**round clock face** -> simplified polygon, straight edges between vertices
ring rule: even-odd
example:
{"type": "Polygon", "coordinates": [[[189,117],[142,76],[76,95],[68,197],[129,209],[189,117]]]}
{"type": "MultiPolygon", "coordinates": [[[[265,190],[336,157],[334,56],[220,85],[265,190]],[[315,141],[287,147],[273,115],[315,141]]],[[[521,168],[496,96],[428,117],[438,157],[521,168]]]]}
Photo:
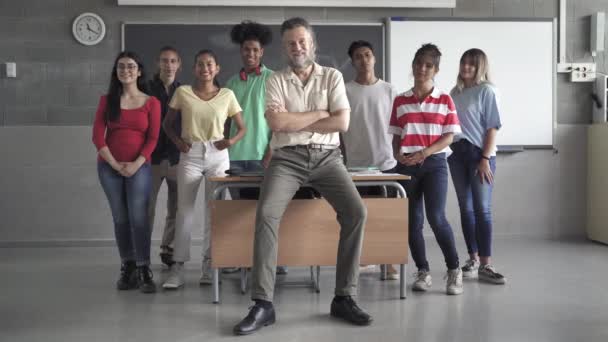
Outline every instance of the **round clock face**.
{"type": "Polygon", "coordinates": [[[105,25],[102,19],[98,15],[91,13],[83,13],[74,20],[72,29],[75,39],[82,44],[87,45],[94,45],[100,42],[104,38],[105,34],[105,25]]]}

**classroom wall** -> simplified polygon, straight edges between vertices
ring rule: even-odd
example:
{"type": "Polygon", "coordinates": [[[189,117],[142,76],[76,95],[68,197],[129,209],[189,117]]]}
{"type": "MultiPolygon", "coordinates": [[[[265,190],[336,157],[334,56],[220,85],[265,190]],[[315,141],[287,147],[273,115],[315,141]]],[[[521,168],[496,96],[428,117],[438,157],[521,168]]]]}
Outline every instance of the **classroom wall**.
{"type": "MultiPolygon", "coordinates": [[[[244,19],[274,21],[298,15],[313,21],[341,21],[354,22],[377,21],[388,16],[545,18],[558,16],[559,1],[537,0],[502,1],[498,0],[458,0],[456,9],[255,8],[121,7],[115,0],[0,0],[0,62],[17,62],[17,79],[0,78],[0,206],[0,244],[65,243],[109,243],[113,238],[109,208],[97,180],[94,148],[90,140],[92,120],[99,96],[106,90],[112,61],[120,48],[120,24],[124,21],[177,22],[237,22],[244,19]],[[83,47],[72,38],[71,21],[79,14],[86,11],[96,12],[102,16],[107,26],[106,39],[95,47],[83,47]]],[[[555,150],[537,150],[499,156],[494,201],[496,235],[520,235],[553,238],[583,235],[585,222],[586,128],[591,116],[590,84],[567,82],[566,75],[557,76],[557,117],[555,150]]],[[[568,1],[568,60],[589,60],[589,14],[608,8],[608,0],[568,1]]],[[[455,196],[450,184],[448,215],[458,235],[460,231],[455,196]]],[[[534,58],[523,51],[513,51],[513,58],[534,58]]],[[[164,208],[160,205],[157,217],[164,217],[164,208]]],[[[154,237],[159,238],[159,225],[157,221],[154,237]]],[[[598,68],[604,69],[604,59],[600,57],[598,68]]],[[[160,204],[166,197],[162,191],[160,204]]],[[[185,56],[187,69],[190,58],[185,56]]]]}

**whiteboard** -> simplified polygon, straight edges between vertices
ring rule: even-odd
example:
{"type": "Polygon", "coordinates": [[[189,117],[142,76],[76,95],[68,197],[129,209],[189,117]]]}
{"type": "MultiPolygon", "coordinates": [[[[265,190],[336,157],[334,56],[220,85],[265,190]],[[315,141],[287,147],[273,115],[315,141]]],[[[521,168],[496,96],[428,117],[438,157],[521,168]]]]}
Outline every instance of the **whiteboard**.
{"type": "Polygon", "coordinates": [[[460,58],[465,51],[471,48],[480,48],[485,52],[489,60],[491,78],[499,92],[502,126],[497,136],[497,146],[510,145],[536,147],[553,145],[553,136],[555,104],[555,24],[553,20],[521,21],[502,21],[397,19],[393,18],[387,23],[388,45],[388,70],[389,80],[402,92],[412,87],[414,82],[411,64],[416,51],[423,43],[432,43],[438,46],[442,54],[440,65],[440,70],[435,79],[435,86],[449,92],[456,83],[460,58]]]}

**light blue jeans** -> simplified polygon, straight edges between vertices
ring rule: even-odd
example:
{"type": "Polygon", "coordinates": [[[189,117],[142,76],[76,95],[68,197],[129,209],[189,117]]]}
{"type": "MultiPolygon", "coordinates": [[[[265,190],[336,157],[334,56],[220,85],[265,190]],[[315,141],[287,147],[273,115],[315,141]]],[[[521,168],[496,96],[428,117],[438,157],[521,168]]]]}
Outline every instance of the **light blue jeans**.
{"type": "Polygon", "coordinates": [[[151,166],[147,163],[143,164],[135,174],[130,177],[125,177],[113,169],[108,163],[101,161],[97,164],[99,180],[108,200],[111,209],[114,225],[115,237],[122,262],[135,261],[138,266],[150,265],[151,228],[147,212],[152,183],[151,166]]]}

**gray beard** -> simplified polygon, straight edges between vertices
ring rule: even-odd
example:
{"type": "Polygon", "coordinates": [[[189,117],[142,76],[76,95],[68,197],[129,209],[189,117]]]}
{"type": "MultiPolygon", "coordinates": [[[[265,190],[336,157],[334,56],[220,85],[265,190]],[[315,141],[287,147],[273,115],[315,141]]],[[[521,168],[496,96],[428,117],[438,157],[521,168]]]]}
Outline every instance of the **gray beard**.
{"type": "Polygon", "coordinates": [[[306,68],[313,64],[316,57],[314,53],[308,55],[305,60],[304,59],[301,63],[297,63],[292,60],[293,59],[287,58],[287,62],[290,67],[294,69],[301,69],[306,68]]]}

